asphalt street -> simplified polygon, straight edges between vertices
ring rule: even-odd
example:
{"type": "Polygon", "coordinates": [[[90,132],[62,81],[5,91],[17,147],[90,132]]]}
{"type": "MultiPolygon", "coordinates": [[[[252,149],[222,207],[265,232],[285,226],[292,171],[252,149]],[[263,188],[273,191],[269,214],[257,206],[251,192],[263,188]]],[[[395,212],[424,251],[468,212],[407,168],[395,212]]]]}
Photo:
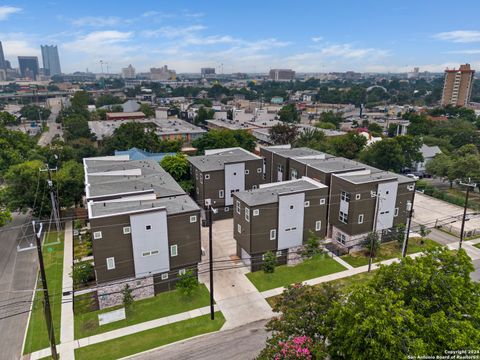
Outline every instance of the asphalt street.
{"type": "Polygon", "coordinates": [[[17,252],[17,245],[20,241],[22,245],[26,245],[25,239],[22,239],[23,235],[21,226],[27,219],[28,215],[18,214],[14,214],[14,220],[8,225],[0,229],[0,341],[0,360],[14,360],[21,359],[22,347],[31,301],[37,270],[37,254],[35,249],[17,252]],[[18,313],[23,313],[19,315],[14,315],[18,313]]]}
{"type": "Polygon", "coordinates": [[[48,119],[47,118],[48,131],[44,132],[39,139],[38,144],[38,145],[43,146],[44,146],[50,143],[55,136],[56,135],[62,136],[63,132],[62,130],[58,128],[59,124],[58,125],[55,121],[57,117],[60,110],[60,106],[55,106],[51,108],[51,113],[48,119]]]}

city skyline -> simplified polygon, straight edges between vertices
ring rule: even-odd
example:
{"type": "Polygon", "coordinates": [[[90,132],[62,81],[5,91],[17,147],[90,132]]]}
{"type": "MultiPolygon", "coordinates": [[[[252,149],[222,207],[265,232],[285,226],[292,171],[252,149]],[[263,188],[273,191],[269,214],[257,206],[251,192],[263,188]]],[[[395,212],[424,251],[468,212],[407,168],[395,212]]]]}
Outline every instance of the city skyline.
{"type": "Polygon", "coordinates": [[[10,61],[14,67],[18,67],[17,56],[41,56],[40,45],[47,44],[57,45],[64,73],[84,70],[101,73],[100,59],[107,65],[110,72],[120,73],[122,68],[132,64],[138,72],[147,72],[150,68],[166,65],[178,72],[200,72],[201,67],[214,67],[219,72],[267,72],[273,68],[291,68],[299,73],[306,72],[356,71],[361,72],[405,72],[419,66],[421,71],[442,72],[446,67],[453,68],[462,63],[470,63],[474,69],[480,67],[480,29],[475,15],[480,8],[478,3],[468,0],[461,17],[453,17],[450,4],[445,1],[425,1],[421,3],[406,1],[394,8],[379,1],[358,4],[352,0],[323,5],[309,0],[296,7],[282,0],[272,4],[247,1],[239,9],[230,4],[198,3],[191,1],[180,1],[173,4],[150,1],[118,7],[111,0],[100,3],[88,1],[63,7],[51,2],[45,4],[24,0],[0,6],[0,22],[4,31],[0,33],[5,59],[10,61]]]}

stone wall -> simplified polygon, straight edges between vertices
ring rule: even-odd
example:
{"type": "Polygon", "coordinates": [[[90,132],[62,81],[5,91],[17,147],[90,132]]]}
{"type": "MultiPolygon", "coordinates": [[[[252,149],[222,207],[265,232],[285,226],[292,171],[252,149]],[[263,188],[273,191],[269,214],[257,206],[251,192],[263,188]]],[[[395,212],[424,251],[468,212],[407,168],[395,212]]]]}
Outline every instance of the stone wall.
{"type": "Polygon", "coordinates": [[[338,245],[349,249],[350,253],[352,251],[356,251],[362,249],[361,243],[368,235],[368,233],[366,233],[355,235],[349,235],[339,230],[334,226],[332,228],[332,242],[333,242],[338,245]],[[345,235],[346,239],[345,244],[343,244],[337,241],[337,236],[340,232],[341,233],[345,235]]]}
{"type": "Polygon", "coordinates": [[[132,295],[135,301],[136,300],[152,297],[154,296],[154,283],[153,276],[144,278],[138,279],[134,278],[129,280],[116,283],[107,283],[100,285],[97,290],[98,296],[99,308],[103,309],[123,304],[123,291],[127,283],[132,290],[132,295]]]}
{"type": "Polygon", "coordinates": [[[288,249],[287,261],[287,265],[292,266],[296,265],[304,261],[301,255],[301,252],[304,248],[303,244],[299,246],[295,247],[293,247],[288,249]]]}

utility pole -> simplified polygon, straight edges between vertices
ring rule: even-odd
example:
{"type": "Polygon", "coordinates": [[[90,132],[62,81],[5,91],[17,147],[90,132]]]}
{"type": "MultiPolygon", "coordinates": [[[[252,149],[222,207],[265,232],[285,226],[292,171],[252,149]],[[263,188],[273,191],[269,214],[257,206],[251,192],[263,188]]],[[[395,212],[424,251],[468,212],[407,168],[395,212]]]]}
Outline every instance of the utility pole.
{"type": "Polygon", "coordinates": [[[58,204],[58,200],[56,198],[51,175],[51,171],[57,171],[57,167],[51,169],[47,163],[47,168],[45,169],[40,169],[40,171],[47,171],[48,175],[48,178],[47,183],[50,191],[50,195],[53,214],[57,232],[61,231],[60,218],[60,213],[58,204]]]}
{"type": "Polygon", "coordinates": [[[476,184],[474,183],[470,183],[470,179],[469,178],[469,183],[466,183],[460,182],[460,185],[463,185],[467,187],[463,214],[461,228],[460,235],[459,248],[461,250],[464,237],[464,230],[466,219],[466,215],[468,204],[469,197],[469,193],[471,188],[475,188],[476,184]]]}
{"type": "Polygon", "coordinates": [[[415,182],[414,186],[412,198],[412,201],[407,203],[407,211],[409,212],[407,220],[406,234],[405,232],[403,247],[402,250],[402,257],[405,257],[407,253],[408,246],[409,236],[411,225],[411,221],[413,214],[413,205],[415,196],[416,188],[416,184],[415,182]]]}
{"type": "Polygon", "coordinates": [[[41,279],[42,283],[42,287],[44,298],[44,311],[46,323],[50,344],[51,351],[51,355],[54,360],[58,360],[54,330],[49,299],[49,295],[44,264],[43,260],[41,239],[41,235],[43,227],[43,223],[40,223],[40,228],[38,233],[36,232],[35,221],[32,221],[33,230],[36,240],[37,249],[39,261],[41,279]]]}
{"type": "Polygon", "coordinates": [[[213,221],[212,210],[211,204],[208,204],[207,212],[208,212],[209,239],[209,271],[210,293],[210,314],[211,320],[214,320],[214,297],[213,274],[213,246],[212,225],[213,221]]]}

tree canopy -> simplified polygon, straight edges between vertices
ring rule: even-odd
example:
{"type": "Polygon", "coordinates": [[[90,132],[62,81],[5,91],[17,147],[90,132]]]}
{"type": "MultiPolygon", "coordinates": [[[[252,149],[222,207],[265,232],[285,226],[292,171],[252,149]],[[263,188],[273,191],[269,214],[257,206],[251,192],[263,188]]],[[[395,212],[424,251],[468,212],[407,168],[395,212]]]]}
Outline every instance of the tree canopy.
{"type": "Polygon", "coordinates": [[[275,145],[290,144],[294,143],[299,133],[297,126],[295,125],[284,123],[278,123],[270,128],[269,131],[270,139],[275,145]]]}
{"type": "Polygon", "coordinates": [[[295,124],[300,122],[300,117],[297,110],[295,106],[295,104],[288,104],[284,106],[279,110],[278,114],[280,121],[287,123],[291,123],[295,124]]]}
{"type": "Polygon", "coordinates": [[[192,146],[196,147],[199,153],[203,153],[207,149],[217,149],[235,147],[241,147],[249,151],[253,151],[255,148],[255,137],[245,130],[229,130],[225,129],[223,130],[211,130],[200,138],[197,139],[192,142],[192,146]]]}

